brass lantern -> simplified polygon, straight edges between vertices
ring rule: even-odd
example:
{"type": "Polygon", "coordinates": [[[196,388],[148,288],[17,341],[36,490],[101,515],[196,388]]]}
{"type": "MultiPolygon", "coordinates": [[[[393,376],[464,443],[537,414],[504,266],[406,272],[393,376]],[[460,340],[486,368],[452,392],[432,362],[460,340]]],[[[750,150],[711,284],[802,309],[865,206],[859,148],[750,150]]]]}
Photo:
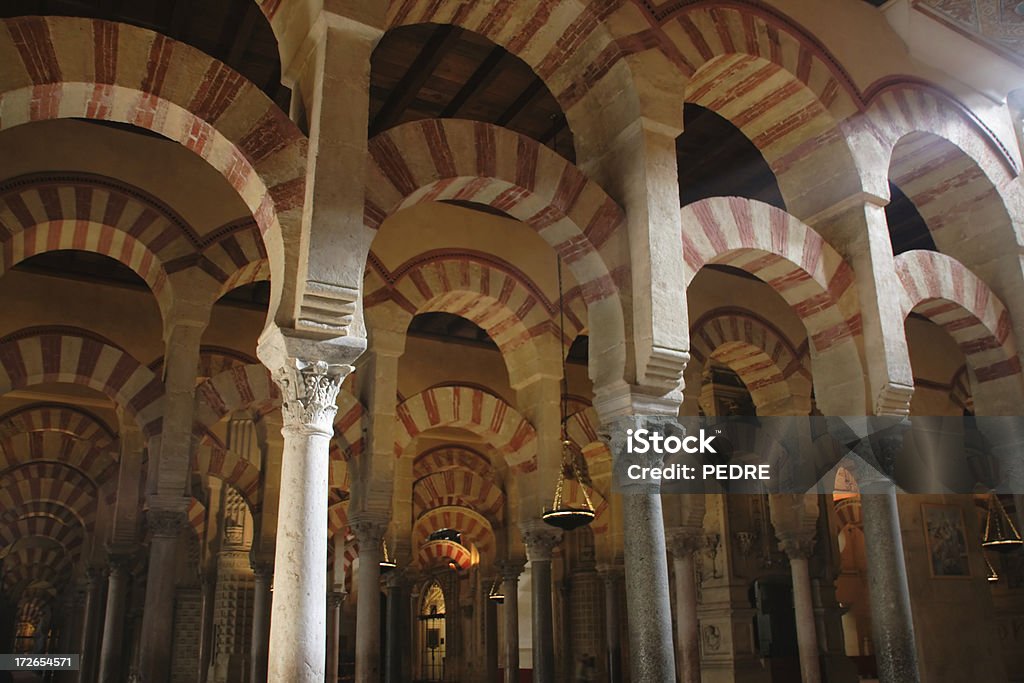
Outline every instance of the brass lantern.
{"type": "Polygon", "coordinates": [[[982,543],[984,548],[1001,552],[1008,552],[1021,547],[1024,543],[1019,532],[1006,512],[997,494],[993,493],[989,498],[985,528],[982,543]]]}

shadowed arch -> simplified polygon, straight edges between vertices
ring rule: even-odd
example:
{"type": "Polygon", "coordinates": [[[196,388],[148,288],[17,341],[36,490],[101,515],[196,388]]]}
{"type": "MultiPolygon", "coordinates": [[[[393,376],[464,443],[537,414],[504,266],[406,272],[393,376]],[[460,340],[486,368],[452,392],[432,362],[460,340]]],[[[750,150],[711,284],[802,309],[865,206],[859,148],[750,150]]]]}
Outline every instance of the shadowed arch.
{"type": "Polygon", "coordinates": [[[418,548],[416,558],[420,568],[425,570],[439,566],[448,566],[450,562],[454,562],[460,570],[468,570],[472,565],[472,559],[470,551],[463,545],[447,540],[436,540],[425,543],[418,548]]]}
{"type": "Polygon", "coordinates": [[[512,407],[499,398],[476,388],[463,386],[444,386],[426,390],[405,400],[397,407],[396,416],[399,423],[395,448],[396,457],[405,454],[411,441],[419,434],[436,427],[462,427],[483,437],[504,457],[510,469],[525,472],[536,469],[536,435],[532,426],[512,407]]]}
{"type": "Polygon", "coordinates": [[[920,314],[948,332],[960,347],[978,385],[1000,380],[1001,392],[996,392],[987,400],[1005,402],[1004,409],[1017,410],[1024,399],[1024,387],[1021,382],[1021,366],[1009,313],[995,294],[973,273],[953,258],[936,252],[914,250],[898,255],[895,260],[897,273],[904,290],[902,305],[905,317],[913,312],[920,314]],[[1005,396],[1001,400],[995,397],[996,393],[1005,396]]]}
{"type": "Polygon", "coordinates": [[[87,332],[73,328],[28,328],[0,338],[0,395],[12,390],[49,382],[66,382],[86,386],[101,392],[124,409],[148,438],[158,433],[162,419],[163,384],[149,370],[123,350],[87,332]]]}
{"type": "Polygon", "coordinates": [[[478,475],[464,470],[450,470],[430,474],[416,481],[413,485],[412,497],[414,511],[417,517],[432,509],[451,506],[471,508],[485,517],[493,526],[498,526],[503,515],[505,496],[501,488],[493,482],[478,475]]]}
{"type": "Polygon", "coordinates": [[[251,83],[225,65],[191,47],[148,30],[107,21],[59,17],[19,17],[0,21],[0,129],[34,121],[74,117],[116,121],[152,130],[191,149],[219,171],[249,207],[267,245],[273,278],[272,313],[282,298],[286,259],[296,259],[287,249],[298,242],[304,193],[307,140],[279,109],[251,83]]]}
{"type": "Polygon", "coordinates": [[[374,232],[391,214],[424,201],[456,200],[480,203],[500,210],[531,226],[562,258],[579,284],[582,296],[588,307],[593,335],[606,341],[607,354],[595,365],[597,355],[591,358],[595,384],[599,386],[622,378],[625,365],[625,328],[618,282],[626,277],[628,266],[623,232],[624,216],[617,204],[595,183],[568,162],[535,141],[489,124],[459,120],[424,120],[397,126],[370,140],[364,220],[367,252],[374,232]]]}
{"type": "Polygon", "coordinates": [[[700,390],[702,373],[710,361],[714,360],[730,367],[742,380],[750,393],[759,414],[808,414],[811,389],[811,374],[804,357],[774,326],[755,315],[741,309],[716,309],[705,314],[691,326],[691,362],[687,365],[685,386],[689,389],[700,390]]]}
{"type": "Polygon", "coordinates": [[[861,359],[856,346],[856,338],[862,331],[853,270],[816,232],[785,212],[760,202],[734,197],[715,197],[692,204],[682,209],[684,257],[687,267],[686,277],[688,286],[699,269],[710,262],[744,269],[772,287],[793,309],[805,326],[810,343],[812,365],[817,382],[826,374],[843,387],[844,410],[862,412],[865,401],[861,359]]]}
{"type": "Polygon", "coordinates": [[[419,547],[428,542],[429,534],[442,529],[451,529],[459,531],[463,537],[475,546],[482,558],[493,559],[496,548],[494,530],[487,518],[470,508],[461,506],[442,506],[422,513],[413,524],[412,535],[413,547],[419,547]]]}

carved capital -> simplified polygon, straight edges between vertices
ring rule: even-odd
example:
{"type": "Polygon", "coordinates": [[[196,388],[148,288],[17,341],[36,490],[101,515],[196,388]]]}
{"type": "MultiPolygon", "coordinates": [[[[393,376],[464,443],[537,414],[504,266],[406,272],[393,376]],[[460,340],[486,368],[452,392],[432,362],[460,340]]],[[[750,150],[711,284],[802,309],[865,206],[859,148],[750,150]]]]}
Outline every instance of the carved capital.
{"type": "Polygon", "coordinates": [[[310,361],[299,359],[290,359],[290,363],[280,368],[275,374],[275,379],[281,388],[283,396],[282,413],[286,429],[301,429],[329,436],[333,435],[333,420],[337,410],[336,400],[341,384],[353,369],[351,365],[333,365],[320,360],[310,361]]]}
{"type": "Polygon", "coordinates": [[[348,593],[344,591],[330,591],[327,595],[329,608],[335,609],[339,608],[344,602],[348,595],[348,593]]]}
{"type": "Polygon", "coordinates": [[[790,559],[807,559],[812,555],[815,544],[815,540],[813,536],[801,535],[803,536],[794,535],[790,536],[780,536],[779,549],[783,551],[790,559]]]}
{"type": "Polygon", "coordinates": [[[388,520],[378,515],[364,514],[357,514],[350,517],[350,527],[358,542],[361,554],[368,547],[380,547],[388,526],[388,520]]]}
{"type": "Polygon", "coordinates": [[[521,560],[508,560],[497,563],[497,568],[503,581],[508,581],[517,582],[525,567],[525,563],[521,560]]]}
{"type": "Polygon", "coordinates": [[[550,561],[555,547],[562,541],[562,531],[546,525],[542,522],[527,524],[521,530],[523,540],[527,550],[527,555],[531,561],[550,561]]]}
{"type": "Polygon", "coordinates": [[[114,579],[124,579],[129,578],[133,564],[133,555],[122,552],[111,552],[108,554],[109,576],[114,579]]]}
{"type": "Polygon", "coordinates": [[[702,528],[677,528],[666,531],[666,547],[673,557],[678,558],[689,556],[704,546],[705,542],[705,536],[702,528]]]}
{"type": "Polygon", "coordinates": [[[183,511],[175,510],[151,509],[147,511],[146,523],[148,528],[154,537],[171,538],[177,538],[187,523],[187,516],[183,511]]]}
{"type": "Polygon", "coordinates": [[[259,581],[271,581],[274,574],[274,566],[273,562],[255,561],[250,560],[250,564],[254,572],[255,578],[259,581]]]}

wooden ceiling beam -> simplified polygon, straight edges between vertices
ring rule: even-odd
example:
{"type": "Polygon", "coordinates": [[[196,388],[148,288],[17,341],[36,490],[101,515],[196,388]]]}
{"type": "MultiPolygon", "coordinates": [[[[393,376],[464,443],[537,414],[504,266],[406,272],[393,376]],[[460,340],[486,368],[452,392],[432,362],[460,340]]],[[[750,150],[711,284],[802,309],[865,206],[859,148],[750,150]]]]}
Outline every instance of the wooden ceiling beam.
{"type": "Polygon", "coordinates": [[[460,111],[470,103],[478,93],[483,91],[498,77],[501,72],[498,68],[499,64],[508,53],[499,46],[495,46],[478,66],[474,72],[441,113],[440,118],[457,117],[460,111]]]}
{"type": "Polygon", "coordinates": [[[370,137],[392,126],[399,121],[402,114],[410,105],[447,53],[454,45],[462,34],[462,29],[452,25],[443,25],[438,27],[427,41],[414,62],[386,99],[370,126],[370,137]]]}
{"type": "Polygon", "coordinates": [[[523,113],[533,101],[545,93],[543,81],[537,76],[522,92],[519,96],[502,114],[496,121],[496,124],[500,126],[507,126],[513,122],[519,115],[523,113]]]}

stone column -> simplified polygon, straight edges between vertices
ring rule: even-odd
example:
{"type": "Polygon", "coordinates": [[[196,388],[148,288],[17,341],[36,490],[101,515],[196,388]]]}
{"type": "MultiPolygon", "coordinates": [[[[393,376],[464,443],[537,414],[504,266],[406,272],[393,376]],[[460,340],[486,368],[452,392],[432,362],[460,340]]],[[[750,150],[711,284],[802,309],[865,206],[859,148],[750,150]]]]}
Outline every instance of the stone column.
{"type": "Polygon", "coordinates": [[[504,662],[504,683],[519,683],[520,666],[519,653],[518,592],[518,581],[524,567],[522,561],[506,561],[499,564],[499,570],[503,579],[502,588],[505,598],[502,606],[504,622],[505,655],[504,662]]]}
{"type": "Polygon", "coordinates": [[[608,568],[601,571],[605,592],[604,596],[605,610],[605,635],[607,651],[607,666],[609,683],[622,683],[621,646],[618,585],[622,572],[617,568],[608,568]]]}
{"type": "Polygon", "coordinates": [[[561,540],[562,531],[546,525],[541,520],[533,520],[523,525],[522,533],[531,567],[532,597],[533,682],[538,683],[554,683],[555,677],[551,560],[553,550],[561,540]]]}
{"type": "Polygon", "coordinates": [[[273,565],[269,563],[257,563],[253,566],[254,574],[254,587],[252,629],[251,636],[251,664],[250,679],[251,683],[266,683],[268,672],[268,656],[270,625],[270,612],[272,595],[270,590],[273,578],[273,565]]]}
{"type": "Polygon", "coordinates": [[[201,604],[200,617],[199,668],[197,679],[200,683],[206,683],[210,663],[212,659],[213,642],[213,611],[215,600],[216,585],[212,576],[215,570],[211,568],[210,573],[201,577],[201,604]]]}
{"type": "Polygon", "coordinates": [[[341,607],[344,600],[345,594],[339,591],[330,591],[327,597],[327,649],[325,683],[337,683],[340,660],[340,629],[341,607]]]}
{"type": "Polygon", "coordinates": [[[119,683],[122,679],[122,666],[125,613],[128,591],[130,587],[131,577],[129,569],[131,557],[126,554],[112,554],[109,559],[110,567],[108,578],[107,596],[99,663],[99,683],[119,683]]]}
{"type": "Polygon", "coordinates": [[[820,656],[808,560],[813,550],[819,508],[816,496],[796,494],[771,494],[769,498],[771,519],[779,541],[779,547],[789,556],[793,586],[793,597],[802,683],[821,683],[820,656]]]}
{"type": "Polygon", "coordinates": [[[90,567],[86,569],[84,578],[85,594],[85,601],[82,619],[82,635],[79,648],[81,654],[80,669],[78,679],[80,683],[93,683],[96,679],[96,675],[99,658],[100,645],[97,636],[100,631],[98,627],[101,610],[101,574],[98,569],[90,567]]]}
{"type": "Polygon", "coordinates": [[[168,683],[171,667],[171,654],[169,644],[172,640],[175,593],[175,574],[178,539],[187,519],[184,510],[152,509],[147,512],[147,524],[152,533],[150,548],[140,649],[140,669],[145,683],[168,683]]]}
{"type": "Polygon", "coordinates": [[[499,655],[498,648],[498,631],[497,627],[498,611],[496,602],[490,598],[491,589],[495,582],[495,577],[488,577],[482,588],[484,622],[484,680],[492,683],[498,681],[498,671],[499,667],[498,660],[499,655]]]}
{"type": "Polygon", "coordinates": [[[680,683],[701,683],[701,668],[699,644],[699,627],[697,609],[697,590],[694,560],[694,553],[702,547],[704,542],[703,528],[692,528],[676,529],[668,535],[667,546],[673,557],[675,578],[678,662],[681,669],[680,674],[680,683]]]}
{"type": "MultiPolygon", "coordinates": [[[[890,479],[878,476],[871,478],[870,468],[864,468],[856,474],[861,493],[861,505],[865,543],[874,647],[880,683],[919,683],[920,678],[900,520],[895,486],[890,479]]],[[[874,418],[873,427],[877,432],[861,440],[853,450],[868,462],[875,463],[878,472],[892,472],[897,458],[902,448],[902,438],[910,424],[906,421],[897,423],[896,418],[874,418]]]]}
{"type": "Polygon", "coordinates": [[[355,679],[357,683],[379,683],[381,679],[380,644],[380,562],[382,558],[382,541],[388,522],[380,516],[364,513],[351,519],[350,525],[359,545],[359,565],[357,573],[357,598],[355,648],[355,679]]]}
{"type": "MultiPolygon", "coordinates": [[[[269,683],[323,683],[326,652],[326,611],[329,441],[333,434],[333,420],[337,410],[336,399],[342,381],[353,370],[350,365],[332,365],[320,360],[303,360],[280,349],[262,349],[265,340],[261,339],[261,359],[270,356],[275,366],[275,379],[282,390],[282,405],[284,448],[281,471],[281,500],[286,502],[279,511],[275,553],[274,591],[270,629],[268,679],[269,683]]],[[[310,344],[304,351],[315,351],[315,346],[310,344]]]]}
{"type": "Polygon", "coordinates": [[[385,579],[387,607],[386,627],[387,627],[385,668],[385,680],[389,683],[403,683],[403,661],[408,658],[411,646],[406,635],[409,631],[408,617],[409,613],[406,586],[406,580],[401,571],[395,570],[385,579]]]}
{"type": "MultiPolygon", "coordinates": [[[[655,481],[638,481],[622,485],[622,507],[624,538],[625,580],[630,641],[630,660],[631,678],[635,681],[671,681],[676,679],[675,660],[673,646],[666,545],[660,484],[655,481]]],[[[626,416],[616,420],[609,426],[611,451],[617,471],[624,464],[656,467],[664,464],[657,454],[639,455],[626,453],[626,430],[649,427],[646,421],[634,416],[626,416]]]]}

